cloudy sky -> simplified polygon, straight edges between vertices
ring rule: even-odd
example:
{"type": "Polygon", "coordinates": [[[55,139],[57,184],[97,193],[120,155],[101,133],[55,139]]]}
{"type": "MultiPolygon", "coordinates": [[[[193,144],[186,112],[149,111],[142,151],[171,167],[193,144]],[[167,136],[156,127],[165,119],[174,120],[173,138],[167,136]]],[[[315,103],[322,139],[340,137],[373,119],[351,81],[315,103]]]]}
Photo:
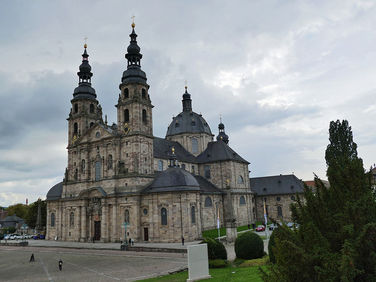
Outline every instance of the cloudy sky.
{"type": "Polygon", "coordinates": [[[153,108],[154,135],[163,137],[173,116],[181,111],[181,97],[186,79],[193,101],[193,110],[204,115],[215,135],[221,113],[233,149],[250,162],[251,177],[293,173],[303,179],[312,179],[314,172],[324,179],[326,169],[324,154],[328,141],[328,128],[330,120],[347,119],[352,127],[359,154],[368,169],[376,160],[374,124],[376,116],[376,1],[213,1],[12,1],[0,0],[0,205],[5,206],[19,202],[34,202],[39,196],[44,199],[49,187],[62,180],[67,161],[67,121],[73,90],[78,84],[77,72],[83,50],[84,37],[88,37],[89,60],[94,74],[92,81],[109,122],[116,122],[116,107],[120,78],[126,67],[124,56],[129,39],[131,16],[135,14],[136,30],[143,55],[142,68],[147,73],[153,108]]]}

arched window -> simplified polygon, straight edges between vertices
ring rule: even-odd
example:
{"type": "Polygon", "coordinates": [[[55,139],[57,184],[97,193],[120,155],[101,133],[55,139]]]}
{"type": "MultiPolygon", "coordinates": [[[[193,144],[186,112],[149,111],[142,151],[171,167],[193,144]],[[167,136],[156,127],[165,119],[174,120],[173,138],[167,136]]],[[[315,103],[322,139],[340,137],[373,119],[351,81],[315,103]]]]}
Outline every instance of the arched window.
{"type": "Polygon", "coordinates": [[[126,209],[124,214],[125,218],[124,216],[124,222],[129,223],[130,221],[130,214],[128,209],[126,209]]]}
{"type": "Polygon", "coordinates": [[[243,184],[244,183],[244,179],[243,178],[240,174],[238,177],[238,184],[243,184]]]}
{"type": "Polygon", "coordinates": [[[124,90],[124,96],[125,98],[129,98],[129,90],[130,89],[126,88],[124,90]]]}
{"type": "Polygon", "coordinates": [[[192,148],[192,153],[194,154],[198,153],[198,142],[197,138],[191,138],[192,148]]]}
{"type": "Polygon", "coordinates": [[[97,181],[101,180],[101,161],[97,161],[95,164],[95,180],[97,181]]]}
{"type": "Polygon", "coordinates": [[[72,228],[74,225],[74,212],[71,212],[70,214],[70,218],[69,223],[72,228]]]}
{"type": "Polygon", "coordinates": [[[94,113],[94,105],[92,104],[90,104],[90,113],[94,113]]]}
{"type": "Polygon", "coordinates": [[[90,124],[90,128],[93,127],[94,123],[92,121],[90,124]]]}
{"type": "Polygon", "coordinates": [[[142,120],[145,125],[147,122],[147,114],[145,109],[143,109],[142,112],[142,120]]]}
{"type": "Polygon", "coordinates": [[[181,168],[185,170],[186,166],[187,165],[183,164],[182,163],[181,168]]]}
{"type": "Polygon", "coordinates": [[[277,208],[278,217],[282,217],[283,216],[282,212],[282,208],[283,207],[279,206],[277,208]]]}
{"type": "Polygon", "coordinates": [[[205,202],[205,207],[212,207],[212,201],[210,197],[206,197],[205,202]]]}
{"type": "Polygon", "coordinates": [[[81,162],[81,171],[84,172],[85,172],[85,162],[84,158],[81,162]]]}
{"type": "Polygon", "coordinates": [[[239,204],[241,205],[245,205],[246,204],[245,197],[243,196],[241,196],[239,200],[239,204]]]}
{"type": "Polygon", "coordinates": [[[195,208],[193,205],[191,208],[191,220],[192,224],[195,224],[196,223],[195,208]]]}
{"type": "Polygon", "coordinates": [[[195,167],[196,166],[192,165],[192,174],[195,174],[195,167]]]}
{"type": "Polygon", "coordinates": [[[78,113],[78,104],[76,104],[78,103],[74,104],[74,112],[77,113],[78,113]]]}
{"type": "Polygon", "coordinates": [[[145,99],[146,99],[146,91],[143,87],[142,92],[142,98],[145,99]]]}
{"type": "Polygon", "coordinates": [[[111,153],[108,157],[108,161],[107,166],[108,169],[112,169],[113,167],[113,161],[111,153]]]}
{"type": "Polygon", "coordinates": [[[158,162],[158,171],[163,171],[163,162],[164,161],[160,160],[158,162]]]}
{"type": "Polygon", "coordinates": [[[167,225],[167,212],[166,208],[162,208],[161,211],[161,225],[167,225]]]}
{"type": "Polygon", "coordinates": [[[78,178],[78,170],[76,167],[74,174],[74,179],[77,180],[78,178]]]}
{"type": "Polygon", "coordinates": [[[55,214],[53,213],[51,213],[50,220],[50,226],[53,227],[55,226],[55,214]]]}
{"type": "Polygon", "coordinates": [[[74,134],[77,134],[78,132],[78,124],[76,123],[74,123],[74,134]]]}
{"type": "Polygon", "coordinates": [[[129,122],[129,111],[130,110],[126,109],[124,111],[124,122],[129,122]]]}
{"type": "Polygon", "coordinates": [[[210,179],[211,178],[210,165],[205,165],[204,168],[204,176],[208,179],[210,179]]]}

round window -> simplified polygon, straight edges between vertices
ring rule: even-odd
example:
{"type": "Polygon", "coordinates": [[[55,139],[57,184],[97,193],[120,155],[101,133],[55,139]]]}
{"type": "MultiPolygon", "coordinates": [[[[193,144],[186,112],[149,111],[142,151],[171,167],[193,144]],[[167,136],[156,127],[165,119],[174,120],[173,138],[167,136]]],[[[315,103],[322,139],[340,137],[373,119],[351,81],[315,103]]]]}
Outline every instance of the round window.
{"type": "Polygon", "coordinates": [[[279,197],[277,197],[276,200],[279,201],[282,199],[279,197]]]}
{"type": "Polygon", "coordinates": [[[147,215],[148,211],[146,208],[144,209],[143,210],[143,214],[146,215],[147,215]]]}

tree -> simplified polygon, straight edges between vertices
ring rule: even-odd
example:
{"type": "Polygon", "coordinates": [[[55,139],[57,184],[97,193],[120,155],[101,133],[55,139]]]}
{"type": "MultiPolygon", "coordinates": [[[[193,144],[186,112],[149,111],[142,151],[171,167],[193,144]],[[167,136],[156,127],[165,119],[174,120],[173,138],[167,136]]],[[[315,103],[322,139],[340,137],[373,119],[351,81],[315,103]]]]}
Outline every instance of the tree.
{"type": "Polygon", "coordinates": [[[15,215],[23,219],[25,219],[28,210],[28,206],[27,206],[23,204],[19,203],[19,204],[12,205],[7,208],[6,211],[8,211],[8,215],[15,215]]]}
{"type": "Polygon", "coordinates": [[[346,121],[336,121],[330,122],[329,135],[329,143],[327,147],[325,156],[327,167],[327,175],[330,185],[328,189],[315,175],[316,190],[313,191],[306,186],[304,190],[304,201],[298,197],[297,203],[291,206],[293,220],[301,226],[294,230],[290,230],[285,226],[281,226],[280,232],[276,235],[274,253],[277,262],[271,267],[269,274],[263,273],[263,281],[376,281],[376,204],[375,197],[372,191],[369,174],[364,171],[362,159],[357,156],[357,146],[354,142],[351,128],[346,121]]]}
{"type": "Polygon", "coordinates": [[[47,206],[46,201],[39,200],[38,200],[29,205],[29,207],[27,215],[25,219],[27,225],[31,228],[35,228],[36,226],[38,210],[38,202],[40,201],[41,207],[41,226],[44,227],[46,226],[47,212],[47,206]]]}

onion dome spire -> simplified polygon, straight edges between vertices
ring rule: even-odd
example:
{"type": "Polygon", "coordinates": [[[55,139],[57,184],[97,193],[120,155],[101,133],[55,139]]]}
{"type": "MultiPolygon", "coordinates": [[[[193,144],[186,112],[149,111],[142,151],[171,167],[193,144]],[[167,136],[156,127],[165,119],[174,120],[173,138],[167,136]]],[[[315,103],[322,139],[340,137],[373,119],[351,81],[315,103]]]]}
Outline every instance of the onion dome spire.
{"type": "Polygon", "coordinates": [[[183,106],[183,112],[192,112],[192,101],[191,96],[187,91],[187,86],[185,86],[185,93],[183,94],[183,98],[182,102],[183,106]]]}
{"type": "Polygon", "coordinates": [[[145,72],[141,70],[141,63],[142,55],[140,52],[140,48],[137,43],[137,35],[135,31],[135,24],[136,23],[132,22],[132,31],[130,35],[130,43],[127,49],[127,53],[124,55],[127,60],[127,69],[123,73],[122,80],[122,84],[129,83],[141,83],[147,86],[147,80],[145,72]]]}
{"type": "Polygon", "coordinates": [[[218,136],[217,137],[217,141],[221,140],[227,144],[229,143],[229,138],[227,134],[225,132],[225,127],[223,123],[222,124],[222,119],[220,116],[220,122],[218,126],[219,132],[218,136]]]}
{"type": "Polygon", "coordinates": [[[91,76],[92,78],[93,74],[91,71],[91,66],[90,66],[88,58],[89,56],[87,52],[87,45],[85,42],[84,47],[84,51],[82,55],[82,62],[80,66],[79,67],[79,72],[77,72],[79,79],[78,87],[76,87],[73,94],[74,98],[74,99],[85,98],[92,99],[96,99],[96,94],[94,88],[91,87],[91,76]]]}

